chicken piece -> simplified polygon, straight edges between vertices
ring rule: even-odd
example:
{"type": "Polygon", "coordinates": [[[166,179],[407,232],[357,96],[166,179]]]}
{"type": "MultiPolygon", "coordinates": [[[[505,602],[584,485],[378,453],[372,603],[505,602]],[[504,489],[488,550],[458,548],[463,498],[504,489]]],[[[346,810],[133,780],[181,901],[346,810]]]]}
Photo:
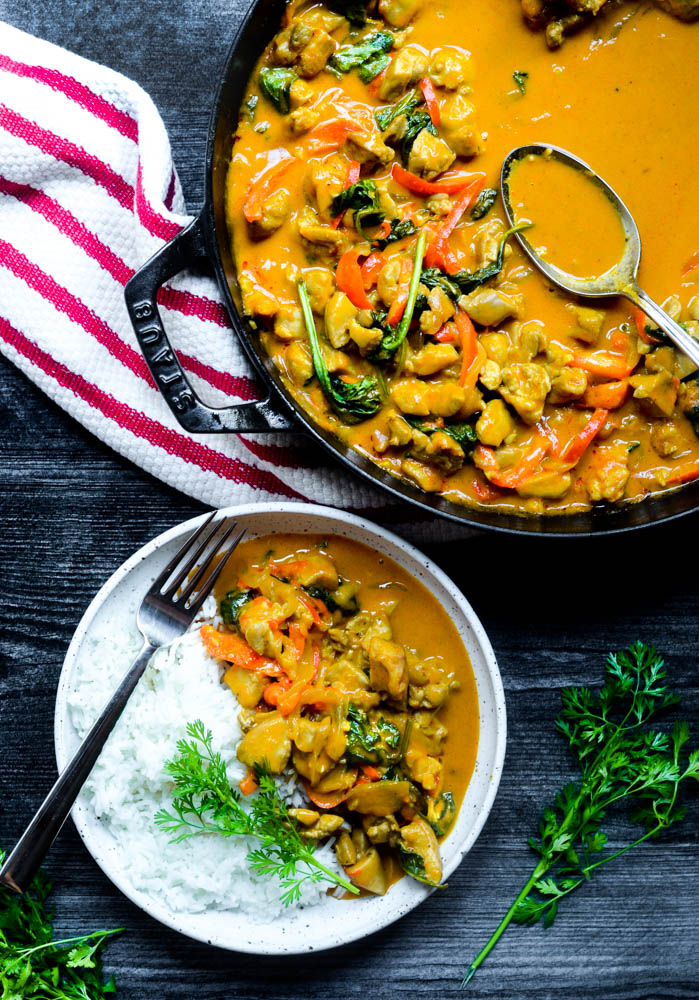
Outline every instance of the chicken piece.
{"type": "Polygon", "coordinates": [[[336,840],[334,847],[337,860],[339,864],[346,868],[356,863],[357,859],[357,852],[350,835],[347,831],[343,831],[336,840]]]}
{"type": "Polygon", "coordinates": [[[390,434],[389,444],[393,447],[403,447],[411,443],[413,435],[413,430],[404,418],[396,414],[392,414],[388,420],[388,426],[390,434]]]}
{"type": "MultiPolygon", "coordinates": [[[[321,551],[315,551],[304,556],[300,563],[293,570],[293,576],[303,587],[316,586],[333,591],[338,587],[339,581],[338,571],[332,558],[321,551]]],[[[280,563],[280,569],[284,569],[284,563],[280,563]]]]}
{"type": "Polygon", "coordinates": [[[239,761],[249,767],[267,765],[272,773],[281,773],[287,765],[291,751],[291,741],[287,719],[275,712],[268,713],[248,731],[239,743],[236,754],[239,761]]]}
{"type": "Polygon", "coordinates": [[[370,683],[375,690],[387,692],[390,699],[400,705],[405,705],[407,701],[408,679],[405,652],[404,648],[395,642],[378,637],[374,637],[369,641],[367,649],[370,665],[370,683]]]}
{"type": "Polygon", "coordinates": [[[307,344],[296,341],[289,344],[284,353],[285,365],[289,377],[293,383],[299,386],[305,386],[314,375],[314,369],[311,352],[307,344]]]}
{"type": "MultiPolygon", "coordinates": [[[[476,254],[476,260],[479,267],[483,267],[492,263],[497,259],[500,245],[505,231],[505,224],[499,218],[489,218],[478,228],[474,242],[476,254]]],[[[509,249],[509,244],[505,250],[506,257],[509,249]]]]}
{"type": "Polygon", "coordinates": [[[479,337],[479,343],[485,350],[488,358],[496,362],[500,367],[504,367],[509,361],[510,342],[506,334],[499,332],[491,332],[489,333],[482,333],[479,337]]]}
{"type": "Polygon", "coordinates": [[[252,221],[249,225],[250,234],[253,239],[258,240],[265,239],[280,228],[289,217],[291,210],[291,193],[285,188],[279,188],[265,199],[260,216],[252,221]]]}
{"type": "MultiPolygon", "coordinates": [[[[295,63],[298,74],[302,77],[311,78],[315,76],[324,69],[330,57],[337,48],[337,44],[330,34],[321,27],[311,29],[310,37],[301,49],[295,63]]],[[[294,48],[294,31],[291,32],[290,47],[294,48]]]]}
{"type": "Polygon", "coordinates": [[[337,349],[344,347],[350,341],[350,322],[356,319],[358,311],[344,292],[336,291],[330,298],[325,307],[324,317],[326,334],[332,346],[337,349]]]}
{"type": "Polygon", "coordinates": [[[416,711],[413,717],[413,735],[418,729],[424,738],[428,740],[431,753],[438,755],[442,753],[444,748],[444,744],[448,735],[448,728],[432,713],[424,711],[416,711]]]}
{"type": "Polygon", "coordinates": [[[524,302],[520,293],[507,293],[500,289],[489,287],[481,287],[466,295],[461,296],[459,300],[459,306],[464,309],[475,322],[484,326],[494,326],[498,325],[510,316],[519,316],[524,302]]]}
{"type": "Polygon", "coordinates": [[[445,681],[433,681],[422,685],[410,684],[408,694],[408,703],[411,708],[432,710],[440,708],[448,700],[451,689],[450,682],[445,681]]]}
{"type": "Polygon", "coordinates": [[[321,779],[335,767],[336,763],[324,749],[317,753],[304,753],[295,748],[292,752],[292,764],[301,776],[307,779],[312,787],[316,786],[321,779]]]}
{"type": "Polygon", "coordinates": [[[510,344],[507,354],[508,362],[530,362],[538,355],[541,349],[542,340],[541,323],[535,320],[522,323],[515,323],[509,336],[510,344]]]}
{"type": "Polygon", "coordinates": [[[454,91],[465,85],[470,85],[473,81],[473,66],[470,53],[454,46],[445,46],[434,50],[428,72],[430,78],[436,86],[454,91]]]}
{"type": "Polygon", "coordinates": [[[487,389],[494,392],[500,385],[502,381],[502,367],[492,360],[488,359],[481,366],[478,378],[479,382],[487,389]]]}
{"type": "Polygon", "coordinates": [[[324,7],[316,7],[305,10],[299,15],[299,19],[313,28],[322,28],[329,33],[344,25],[345,18],[342,15],[324,7]]]}
{"type": "Polygon", "coordinates": [[[559,499],[565,495],[570,487],[572,481],[570,474],[554,471],[543,471],[533,476],[516,490],[519,495],[525,497],[535,497],[551,499],[559,499]]]}
{"type": "Polygon", "coordinates": [[[560,405],[582,397],[587,388],[588,381],[586,373],[578,368],[564,366],[558,375],[553,378],[551,384],[551,391],[547,400],[554,405],[560,405]]]}
{"type": "Polygon", "coordinates": [[[572,13],[566,16],[553,19],[546,24],[545,35],[547,46],[551,49],[555,49],[560,47],[568,34],[574,33],[582,27],[589,21],[590,13],[572,13]]]}
{"type": "Polygon", "coordinates": [[[275,316],[273,330],[276,337],[283,341],[287,342],[304,339],[305,337],[305,329],[301,309],[295,306],[289,307],[282,307],[275,316]]]}
{"type": "Polygon", "coordinates": [[[499,391],[504,400],[514,408],[525,423],[532,425],[542,418],[546,398],[551,388],[551,380],[544,366],[534,363],[515,363],[504,367],[502,374],[503,379],[499,391]]]}
{"type": "Polygon", "coordinates": [[[260,655],[278,658],[282,649],[282,640],[279,632],[271,627],[271,622],[283,621],[285,616],[283,607],[272,602],[264,596],[260,596],[246,604],[240,615],[239,620],[240,629],[248,644],[260,655]]]}
{"type": "Polygon", "coordinates": [[[428,794],[434,792],[438,789],[442,770],[440,762],[435,758],[409,748],[404,759],[404,763],[412,780],[423,787],[428,794]]]}
{"type": "Polygon", "coordinates": [[[446,217],[452,209],[453,202],[450,196],[445,193],[431,194],[425,201],[425,206],[430,213],[437,217],[446,217]]]}
{"type": "Polygon", "coordinates": [[[386,307],[390,307],[397,293],[401,277],[402,264],[400,257],[394,256],[386,263],[379,273],[377,281],[377,290],[379,298],[386,307]]]}
{"type": "Polygon", "coordinates": [[[495,399],[488,402],[476,423],[475,428],[479,441],[486,445],[498,448],[513,431],[515,426],[513,418],[502,400],[495,399]]]}
{"type": "Polygon", "coordinates": [[[331,629],[329,633],[331,637],[337,636],[344,639],[348,644],[361,643],[367,644],[373,636],[378,636],[388,640],[392,639],[392,629],[388,618],[385,614],[366,612],[359,612],[348,621],[343,630],[336,631],[331,629]]]}
{"type": "Polygon", "coordinates": [[[311,754],[319,754],[324,748],[329,734],[331,723],[330,716],[318,720],[302,717],[295,719],[291,722],[291,738],[297,749],[304,753],[311,754]]]}
{"type": "Polygon", "coordinates": [[[664,371],[668,372],[672,375],[675,375],[677,356],[673,348],[669,346],[662,346],[653,350],[645,356],[644,362],[645,370],[656,373],[664,371]]]}
{"type": "Polygon", "coordinates": [[[347,172],[347,161],[345,157],[335,153],[322,161],[312,160],[305,182],[306,191],[311,201],[316,205],[318,213],[322,220],[329,221],[333,218],[332,203],[334,197],[341,193],[344,188],[347,172]]]}
{"type": "Polygon", "coordinates": [[[379,86],[379,98],[383,101],[392,101],[411,85],[416,83],[427,74],[429,63],[428,56],[420,49],[415,46],[408,45],[399,50],[388,66],[379,86]]]}
{"type": "Polygon", "coordinates": [[[406,371],[415,373],[419,376],[429,376],[446,368],[458,361],[458,351],[450,344],[430,343],[409,359],[405,367],[406,371]]]}
{"type": "Polygon", "coordinates": [[[602,331],[605,315],[604,311],[581,306],[574,303],[568,303],[565,308],[573,317],[575,324],[572,334],[579,340],[589,345],[596,344],[602,331]]]}
{"type": "Polygon", "coordinates": [[[252,709],[258,706],[268,682],[267,678],[260,674],[234,665],[229,665],[223,677],[223,681],[234,693],[240,705],[244,708],[252,709]]]}
{"type": "Polygon", "coordinates": [[[356,345],[361,355],[365,356],[372,353],[381,343],[383,339],[384,333],[382,329],[378,327],[365,327],[355,320],[351,320],[349,326],[349,332],[350,338],[356,345]]]}
{"type": "Polygon", "coordinates": [[[434,336],[448,320],[455,316],[455,309],[451,300],[440,287],[436,286],[429,291],[427,298],[429,308],[420,314],[420,329],[425,336],[434,336]]]}
{"type": "Polygon", "coordinates": [[[356,785],[351,789],[345,804],[349,810],[363,814],[382,817],[391,815],[410,802],[411,791],[410,784],[407,780],[382,780],[382,781],[356,785]]]}
{"type": "Polygon", "coordinates": [[[617,442],[616,444],[599,446],[594,451],[582,475],[582,482],[588,492],[590,499],[594,502],[605,500],[614,503],[623,497],[630,474],[628,467],[629,454],[625,442],[617,442]]]}
{"type": "Polygon", "coordinates": [[[462,88],[445,96],[440,105],[441,117],[440,132],[456,155],[462,157],[472,157],[483,151],[485,146],[482,134],[476,124],[474,104],[468,98],[469,88],[462,88]]]}
{"type": "Polygon", "coordinates": [[[348,241],[346,236],[331,226],[322,224],[312,209],[307,206],[300,215],[297,224],[299,235],[304,239],[313,244],[318,244],[325,248],[334,255],[341,256],[348,247],[348,241]]]}
{"type": "Polygon", "coordinates": [[[306,284],[312,311],[321,316],[329,299],[336,287],[334,274],[330,269],[321,267],[303,269],[303,276],[306,284]]]}
{"type": "Polygon", "coordinates": [[[454,438],[442,431],[437,431],[428,436],[414,429],[413,434],[413,442],[410,453],[411,457],[435,466],[447,474],[451,474],[463,466],[465,459],[465,454],[462,447],[454,438]]]}
{"type": "Polygon", "coordinates": [[[346,139],[344,149],[350,159],[373,168],[378,165],[386,165],[392,162],[395,156],[394,150],[385,144],[378,130],[369,131],[359,131],[352,133],[346,139]]]}
{"type": "Polygon", "coordinates": [[[394,386],[391,392],[391,397],[394,403],[402,413],[417,416],[432,416],[450,417],[455,415],[466,399],[464,389],[455,382],[446,382],[439,384],[428,384],[415,379],[406,379],[399,382],[394,386]]]}
{"type": "Polygon", "coordinates": [[[410,151],[408,162],[408,170],[429,180],[436,178],[451,167],[456,157],[454,153],[445,140],[432,134],[428,129],[422,129],[417,135],[410,151]]]}
{"type": "Polygon", "coordinates": [[[401,470],[405,476],[426,492],[440,492],[444,485],[442,477],[437,470],[424,463],[412,458],[406,457],[401,461],[401,470]]]}
{"type": "Polygon", "coordinates": [[[671,417],[674,411],[678,393],[677,380],[665,369],[653,374],[643,374],[631,376],[628,381],[634,389],[634,398],[638,399],[643,409],[652,418],[671,417]]]}
{"type": "Polygon", "coordinates": [[[394,816],[379,817],[370,815],[363,818],[362,822],[362,826],[369,841],[373,844],[384,844],[388,843],[392,845],[396,842],[400,834],[400,828],[394,816]]]}
{"type": "Polygon", "coordinates": [[[435,833],[427,822],[419,816],[401,829],[401,843],[407,852],[418,855],[422,860],[425,876],[431,882],[437,884],[442,880],[442,868],[438,842],[435,833]]]}
{"type": "Polygon", "coordinates": [[[287,122],[290,132],[295,136],[302,135],[317,125],[321,121],[321,110],[305,105],[289,113],[287,117],[287,122]]]}
{"type": "Polygon", "coordinates": [[[379,0],[379,13],[388,25],[397,28],[404,28],[413,18],[422,5],[422,0],[379,0]]]}
{"type": "Polygon", "coordinates": [[[651,430],[651,441],[654,449],[660,456],[673,458],[688,450],[688,441],[672,421],[655,422],[651,430]]]}
{"type": "Polygon", "coordinates": [[[654,0],[657,4],[674,16],[684,21],[693,21],[699,18],[699,0],[654,0]]]}
{"type": "Polygon", "coordinates": [[[379,853],[375,848],[371,848],[363,854],[355,864],[345,868],[346,873],[353,883],[362,889],[377,895],[384,895],[388,888],[388,882],[379,853]]]}
{"type": "Polygon", "coordinates": [[[300,833],[305,839],[318,840],[327,838],[340,828],[344,821],[342,816],[330,813],[320,814],[314,810],[302,808],[291,808],[288,813],[296,820],[300,827],[300,833]]]}

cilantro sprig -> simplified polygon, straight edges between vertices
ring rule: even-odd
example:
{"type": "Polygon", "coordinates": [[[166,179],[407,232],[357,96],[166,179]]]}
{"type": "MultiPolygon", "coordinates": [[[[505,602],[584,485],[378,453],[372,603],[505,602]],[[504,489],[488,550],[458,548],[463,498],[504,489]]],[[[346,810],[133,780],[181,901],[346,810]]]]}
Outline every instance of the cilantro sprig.
{"type": "MultiPolygon", "coordinates": [[[[0,886],[0,978],[1,996],[10,1000],[97,1000],[117,993],[113,977],[103,983],[102,972],[102,954],[108,937],[121,931],[117,930],[102,930],[86,935],[58,940],[52,940],[52,922],[47,900],[52,888],[51,882],[40,871],[25,896],[19,896],[7,888],[0,886]]],[[[0,851],[0,864],[5,854],[0,851]]]]}
{"type": "Polygon", "coordinates": [[[330,883],[355,894],[359,891],[353,884],[325,866],[314,855],[314,844],[302,838],[268,770],[260,767],[255,769],[258,792],[251,797],[249,811],[242,807],[239,793],[231,787],[225,762],[219,753],[214,751],[212,733],[198,720],[187,725],[187,737],[177,742],[178,756],[167,762],[164,768],[175,784],[171,811],[163,807],[155,816],[155,822],[172,837],[175,843],[197,835],[217,833],[226,837],[242,836],[257,839],[261,845],[248,854],[250,869],[261,877],[278,877],[282,904],[287,905],[300,900],[303,886],[307,884],[330,883]]]}
{"type": "Polygon", "coordinates": [[[699,780],[699,750],[686,751],[690,731],[686,722],[677,722],[670,733],[644,728],[656,713],[678,703],[680,698],[667,687],[664,661],[654,648],[637,641],[627,650],[607,656],[605,684],[596,695],[585,687],[565,689],[562,693],[562,710],[556,722],[556,730],[565,738],[581,772],[580,779],[565,786],[542,815],[537,836],[527,842],[540,858],[522,889],[487,944],[470,965],[462,984],[467,985],[512,920],[529,926],[542,919],[547,928],[554,922],[560,902],[590,879],[596,870],[647,840],[655,837],[685,816],[685,808],[677,801],[681,785],[690,779],[699,780]],[[607,839],[600,826],[611,807],[623,803],[631,806],[630,819],[643,827],[644,832],[630,843],[602,857],[607,839]]]}

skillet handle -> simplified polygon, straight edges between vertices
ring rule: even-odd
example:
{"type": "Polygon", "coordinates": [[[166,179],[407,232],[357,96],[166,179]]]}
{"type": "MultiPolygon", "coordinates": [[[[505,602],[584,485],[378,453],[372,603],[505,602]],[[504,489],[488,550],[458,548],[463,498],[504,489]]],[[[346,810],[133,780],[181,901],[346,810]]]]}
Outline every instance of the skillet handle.
{"type": "Polygon", "coordinates": [[[156,302],[156,293],[163,283],[181,271],[207,258],[200,216],[157,252],[128,282],[125,289],[126,306],[140,347],[155,382],[175,417],[184,429],[193,433],[254,432],[274,432],[297,429],[288,417],[274,408],[269,398],[221,407],[209,407],[198,396],[189,382],[167,336],[156,302]]]}

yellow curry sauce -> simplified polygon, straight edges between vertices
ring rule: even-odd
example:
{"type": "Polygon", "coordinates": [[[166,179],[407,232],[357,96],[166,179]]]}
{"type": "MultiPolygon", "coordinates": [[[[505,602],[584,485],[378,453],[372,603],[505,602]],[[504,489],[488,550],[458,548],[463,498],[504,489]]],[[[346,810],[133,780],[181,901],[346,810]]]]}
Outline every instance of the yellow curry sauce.
{"type": "MultiPolygon", "coordinates": [[[[477,219],[471,217],[480,187],[496,188],[503,158],[515,145],[542,140],[568,149],[587,161],[619,192],[638,222],[643,242],[640,283],[694,334],[699,334],[699,268],[689,267],[698,247],[699,189],[694,178],[699,77],[692,73],[699,30],[652,5],[622,5],[597,19],[552,53],[520,17],[513,0],[436,0],[381,0],[365,26],[354,26],[318,3],[290,5],[282,32],[263,55],[250,81],[229,174],[227,212],[245,308],[263,330],[262,341],[302,409],[385,470],[458,503],[521,514],[574,513],[599,502],[624,503],[673,488],[699,474],[699,444],[691,422],[699,415],[697,382],[680,382],[692,369],[626,302],[585,307],[549,287],[511,240],[504,244],[505,222],[499,199],[477,219]],[[307,285],[323,364],[338,389],[375,379],[375,412],[349,423],[320,385],[299,300],[298,278],[307,285]],[[378,33],[391,35],[388,67],[368,84],[359,77],[362,66],[330,72],[344,52],[378,33]],[[410,330],[399,348],[389,351],[416,258],[418,234],[425,234],[427,249],[410,330]],[[355,206],[333,214],[338,194],[368,180],[374,184],[378,214],[363,224],[355,206]],[[260,89],[261,72],[287,70],[295,80],[282,97],[282,112],[260,89]],[[381,129],[374,116],[407,98],[413,106],[381,129]],[[415,232],[378,249],[391,226],[408,222],[415,232]],[[491,266],[504,245],[502,268],[471,289],[472,276],[491,266]],[[422,195],[420,185],[445,183],[451,190],[422,195]]],[[[601,251],[598,231],[590,227],[584,257],[594,259],[601,251]]],[[[553,214],[565,193],[553,177],[548,192],[553,214]]]]}
{"type": "Polygon", "coordinates": [[[477,692],[469,657],[451,619],[429,591],[394,561],[358,543],[340,537],[282,534],[242,542],[217,585],[216,594],[223,622],[217,627],[202,626],[202,638],[209,653],[229,663],[223,677],[241,704],[239,721],[243,736],[236,755],[251,771],[240,787],[247,794],[254,789],[254,767],[265,766],[275,775],[293,769],[306,791],[309,806],[290,810],[305,836],[321,841],[333,836],[338,861],[360,889],[382,895],[403,871],[434,884],[442,878],[438,842],[452,826],[474,769],[479,735],[477,692]]]}
{"type": "Polygon", "coordinates": [[[626,245],[625,235],[618,212],[608,197],[584,172],[556,159],[532,153],[514,165],[509,176],[510,200],[516,222],[528,222],[527,238],[539,255],[548,263],[576,277],[588,279],[601,277],[622,260],[626,245]],[[555,211],[551,211],[551,190],[556,191],[555,211]],[[596,234],[594,242],[585,238],[590,229],[596,234]]]}

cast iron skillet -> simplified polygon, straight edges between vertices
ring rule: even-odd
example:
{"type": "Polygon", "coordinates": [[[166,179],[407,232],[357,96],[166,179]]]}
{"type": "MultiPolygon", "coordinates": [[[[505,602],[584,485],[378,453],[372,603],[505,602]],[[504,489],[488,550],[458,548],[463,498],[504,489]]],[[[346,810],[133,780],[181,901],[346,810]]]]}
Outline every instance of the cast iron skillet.
{"type": "Polygon", "coordinates": [[[467,525],[520,534],[576,536],[627,531],[680,516],[699,508],[699,482],[675,493],[622,508],[598,507],[589,512],[562,516],[528,518],[471,509],[424,492],[406,482],[395,478],[312,422],[284,386],[273,362],[266,356],[257,333],[242,315],[241,298],[225,222],[225,182],[232,149],[232,138],[247,83],[260,53],[279,28],[286,0],[253,0],[229,52],[212,109],[208,137],[205,204],[198,218],[159,251],[130,279],[125,292],[127,307],[139,343],[155,381],[182,428],[194,433],[306,431],[343,465],[398,498],[421,508],[423,512],[467,525]],[[227,306],[233,328],[269,395],[263,400],[213,408],[201,401],[190,385],[165,332],[156,303],[157,288],[181,271],[204,264],[211,267],[227,306]]]}

